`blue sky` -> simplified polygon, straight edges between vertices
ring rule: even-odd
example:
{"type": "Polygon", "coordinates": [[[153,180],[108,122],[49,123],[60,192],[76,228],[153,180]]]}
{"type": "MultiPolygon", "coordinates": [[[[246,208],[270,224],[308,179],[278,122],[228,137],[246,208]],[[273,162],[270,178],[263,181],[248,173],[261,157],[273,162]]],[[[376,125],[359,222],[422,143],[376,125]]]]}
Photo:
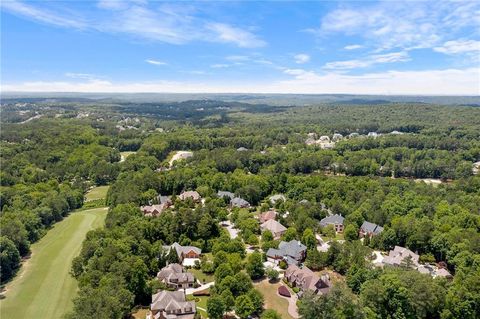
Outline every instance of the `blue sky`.
{"type": "Polygon", "coordinates": [[[468,1],[399,1],[235,2],[231,1],[217,2],[167,2],[139,0],[61,1],[27,1],[1,0],[1,78],[3,91],[114,92],[213,92],[400,94],[480,95],[480,2],[468,1]]]}

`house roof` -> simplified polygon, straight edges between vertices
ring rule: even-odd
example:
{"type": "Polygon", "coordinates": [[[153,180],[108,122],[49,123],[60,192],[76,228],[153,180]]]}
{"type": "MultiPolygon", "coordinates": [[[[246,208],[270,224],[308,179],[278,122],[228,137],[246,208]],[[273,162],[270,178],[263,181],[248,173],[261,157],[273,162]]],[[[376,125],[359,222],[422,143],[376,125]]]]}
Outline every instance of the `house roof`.
{"type": "Polygon", "coordinates": [[[436,271],[436,275],[441,277],[445,277],[447,278],[452,277],[451,273],[447,270],[445,268],[441,268],[436,271]]]}
{"type": "Polygon", "coordinates": [[[149,216],[161,214],[167,207],[168,209],[168,205],[167,203],[164,203],[156,205],[151,205],[143,206],[140,208],[145,215],[151,215],[149,216]]]}
{"type": "Polygon", "coordinates": [[[335,214],[336,215],[331,215],[326,217],[319,221],[321,226],[326,226],[330,224],[334,224],[336,225],[340,224],[343,225],[344,221],[345,218],[341,215],[335,214]]]}
{"type": "Polygon", "coordinates": [[[201,249],[197,247],[193,246],[182,246],[176,242],[170,246],[163,246],[164,249],[167,250],[174,248],[176,252],[178,257],[181,258],[183,253],[184,254],[185,254],[191,251],[194,251],[197,255],[201,254],[201,249]]]}
{"type": "Polygon", "coordinates": [[[245,200],[244,199],[239,197],[235,197],[230,201],[230,205],[236,207],[246,207],[250,206],[249,202],[245,200]]]}
{"type": "Polygon", "coordinates": [[[170,310],[179,310],[186,311],[184,310],[191,307],[194,312],[196,306],[194,301],[186,301],[184,293],[181,291],[168,291],[164,290],[157,293],[152,296],[151,310],[157,310],[162,311],[167,309],[170,310]]]}
{"type": "Polygon", "coordinates": [[[285,272],[285,276],[291,280],[295,281],[297,285],[303,290],[311,290],[315,292],[318,291],[318,293],[325,293],[329,291],[332,285],[327,274],[320,277],[307,267],[300,268],[295,265],[290,265],[285,272]]]}
{"type": "Polygon", "coordinates": [[[271,203],[275,203],[279,200],[285,201],[286,199],[286,197],[282,194],[277,194],[270,196],[269,199],[271,203]]]}
{"type": "Polygon", "coordinates": [[[230,198],[228,199],[233,199],[235,197],[234,193],[226,191],[218,191],[217,194],[217,196],[221,198],[226,197],[230,198]]]}
{"type": "Polygon", "coordinates": [[[183,267],[179,264],[173,263],[175,264],[170,264],[160,270],[157,274],[157,278],[161,281],[165,280],[165,281],[169,282],[175,280],[179,282],[183,283],[187,282],[192,283],[195,281],[193,273],[185,272],[184,271],[183,267]]]}
{"type": "Polygon", "coordinates": [[[275,220],[271,219],[261,224],[261,229],[264,230],[269,230],[274,234],[283,232],[287,230],[287,228],[275,220]]]}
{"type": "Polygon", "coordinates": [[[393,250],[390,251],[388,256],[386,256],[383,260],[383,264],[396,265],[401,265],[402,261],[409,256],[411,256],[412,260],[414,266],[418,266],[419,255],[404,247],[399,246],[395,246],[393,250]]]}
{"type": "Polygon", "coordinates": [[[185,191],[180,194],[179,197],[182,200],[184,200],[188,198],[192,198],[193,200],[197,200],[201,199],[201,198],[200,194],[196,191],[185,191]]]}
{"type": "Polygon", "coordinates": [[[368,222],[369,221],[364,221],[361,227],[361,229],[365,232],[369,233],[378,234],[382,232],[384,228],[376,224],[368,222]]]}
{"type": "Polygon", "coordinates": [[[270,210],[271,211],[263,212],[260,216],[260,222],[263,223],[271,219],[276,219],[277,213],[276,211],[270,210]]]}
{"type": "Polygon", "coordinates": [[[297,260],[301,258],[303,254],[307,249],[308,248],[299,241],[295,240],[291,240],[290,242],[281,241],[279,245],[279,250],[282,251],[284,256],[289,256],[297,260]]]}

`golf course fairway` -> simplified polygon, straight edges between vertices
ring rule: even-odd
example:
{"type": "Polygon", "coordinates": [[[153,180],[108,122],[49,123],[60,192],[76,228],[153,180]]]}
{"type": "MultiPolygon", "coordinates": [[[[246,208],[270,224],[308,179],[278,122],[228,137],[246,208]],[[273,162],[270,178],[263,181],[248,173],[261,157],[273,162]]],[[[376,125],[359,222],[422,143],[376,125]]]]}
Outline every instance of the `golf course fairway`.
{"type": "Polygon", "coordinates": [[[30,259],[24,263],[15,278],[6,285],[6,290],[3,294],[5,298],[0,301],[0,319],[21,319],[25,318],[48,319],[61,318],[72,309],[72,300],[77,292],[77,282],[69,273],[73,258],[79,254],[82,243],[88,231],[103,226],[107,212],[107,208],[96,208],[88,210],[74,212],[64,219],[53,226],[44,237],[31,246],[32,255],[30,259]]]}

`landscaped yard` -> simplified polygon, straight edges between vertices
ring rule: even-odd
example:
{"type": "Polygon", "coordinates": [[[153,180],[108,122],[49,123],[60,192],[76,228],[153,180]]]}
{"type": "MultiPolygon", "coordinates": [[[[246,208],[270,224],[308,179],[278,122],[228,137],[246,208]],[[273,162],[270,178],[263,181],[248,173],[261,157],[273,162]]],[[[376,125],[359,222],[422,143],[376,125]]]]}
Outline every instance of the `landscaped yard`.
{"type": "Polygon", "coordinates": [[[31,246],[32,255],[30,259],[24,263],[16,277],[6,286],[5,299],[0,300],[1,318],[16,318],[59,319],[72,309],[72,300],[77,292],[77,281],[69,274],[71,266],[72,259],[79,254],[83,240],[88,231],[102,226],[107,212],[107,208],[96,208],[72,213],[62,221],[54,225],[41,240],[31,246]]]}
{"type": "Polygon", "coordinates": [[[208,297],[206,296],[196,297],[192,295],[187,295],[187,300],[195,300],[195,302],[196,301],[197,310],[202,316],[203,318],[207,318],[208,316],[206,311],[207,307],[207,303],[208,297]],[[198,301],[197,302],[196,300],[200,300],[198,301]]]}
{"type": "Polygon", "coordinates": [[[284,298],[279,296],[277,293],[278,288],[281,284],[281,282],[272,284],[267,281],[268,280],[264,280],[254,285],[255,288],[262,293],[265,299],[265,309],[274,309],[280,314],[282,318],[287,319],[294,319],[288,312],[288,301],[284,298]]]}
{"type": "Polygon", "coordinates": [[[107,186],[98,186],[93,188],[85,195],[86,199],[86,201],[92,201],[101,199],[105,199],[109,188],[108,184],[107,186]]]}
{"type": "Polygon", "coordinates": [[[203,273],[200,269],[194,269],[192,268],[188,270],[188,271],[194,274],[195,278],[197,278],[202,284],[214,281],[214,277],[213,274],[207,274],[203,273]]]}

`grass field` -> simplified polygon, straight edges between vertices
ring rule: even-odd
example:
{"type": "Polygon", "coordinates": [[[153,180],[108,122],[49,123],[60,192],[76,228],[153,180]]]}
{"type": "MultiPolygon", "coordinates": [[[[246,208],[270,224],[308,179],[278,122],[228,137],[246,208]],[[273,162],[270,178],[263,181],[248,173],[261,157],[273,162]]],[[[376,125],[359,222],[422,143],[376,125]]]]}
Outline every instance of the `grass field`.
{"type": "Polygon", "coordinates": [[[188,270],[189,272],[193,273],[196,279],[200,280],[201,283],[208,283],[214,281],[214,277],[213,274],[209,275],[204,273],[200,270],[194,269],[193,268],[188,270]]]}
{"type": "Polygon", "coordinates": [[[264,280],[254,285],[255,288],[262,293],[265,299],[265,303],[264,305],[265,309],[274,309],[280,314],[283,319],[294,319],[288,312],[288,301],[285,299],[277,295],[277,290],[281,283],[276,283],[272,284],[267,281],[268,280],[264,280]]]}
{"type": "Polygon", "coordinates": [[[102,226],[107,212],[107,208],[98,208],[73,213],[57,224],[39,241],[31,246],[32,253],[31,258],[23,264],[19,272],[12,282],[8,283],[4,295],[6,299],[0,300],[0,319],[21,319],[25,318],[48,319],[62,318],[64,314],[72,309],[72,300],[77,291],[77,282],[69,273],[72,259],[79,254],[83,240],[88,231],[102,226]]]}
{"type": "Polygon", "coordinates": [[[86,201],[90,201],[102,199],[105,199],[109,188],[109,186],[98,186],[93,188],[84,196],[86,197],[86,201]]]}

